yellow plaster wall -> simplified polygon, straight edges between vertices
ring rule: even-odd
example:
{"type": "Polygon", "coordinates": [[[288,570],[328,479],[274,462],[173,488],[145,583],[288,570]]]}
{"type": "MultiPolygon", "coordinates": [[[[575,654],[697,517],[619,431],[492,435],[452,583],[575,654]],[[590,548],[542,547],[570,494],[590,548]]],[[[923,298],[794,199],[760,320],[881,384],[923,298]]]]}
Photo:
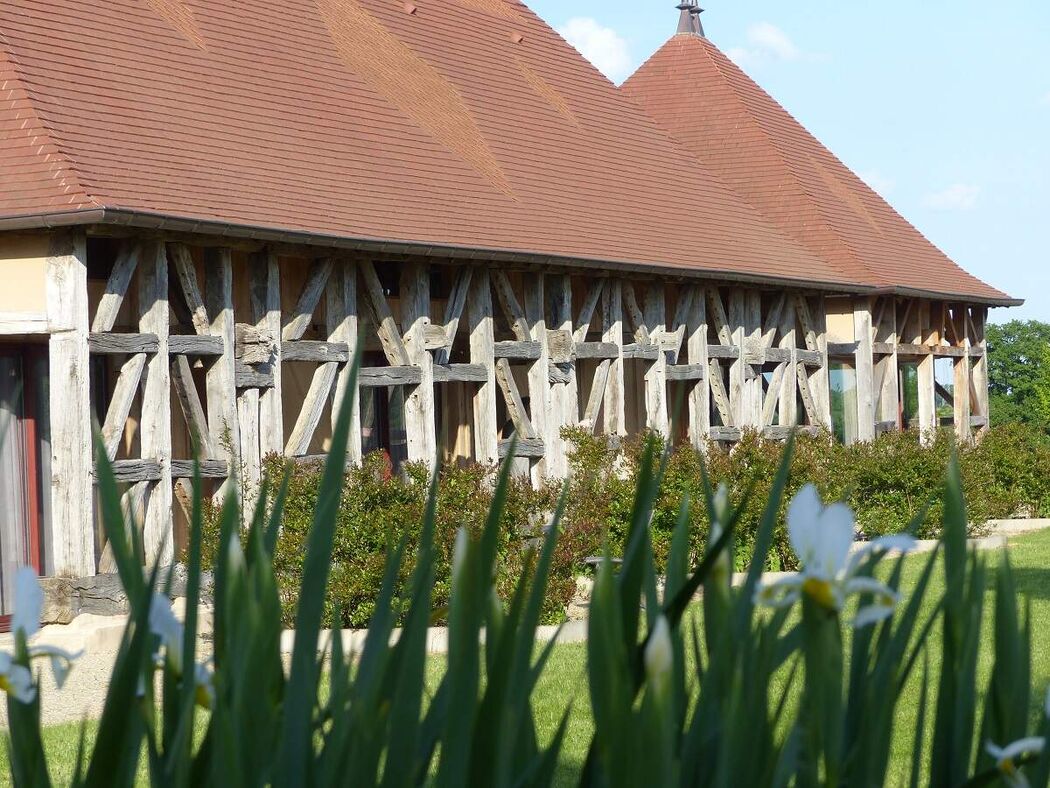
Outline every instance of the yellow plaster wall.
{"type": "Polygon", "coordinates": [[[0,312],[31,313],[46,313],[46,268],[49,251],[49,240],[47,236],[39,235],[10,236],[0,235],[0,312]]]}
{"type": "Polygon", "coordinates": [[[826,326],[828,342],[852,342],[856,340],[853,306],[851,299],[837,298],[828,298],[826,302],[826,326]]]}

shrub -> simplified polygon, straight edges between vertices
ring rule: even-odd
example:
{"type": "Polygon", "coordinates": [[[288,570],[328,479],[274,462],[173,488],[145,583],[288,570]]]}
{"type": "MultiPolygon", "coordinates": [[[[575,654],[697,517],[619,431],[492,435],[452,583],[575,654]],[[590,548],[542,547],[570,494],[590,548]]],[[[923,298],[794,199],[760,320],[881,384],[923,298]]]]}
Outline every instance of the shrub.
{"type": "MultiPolygon", "coordinates": [[[[710,533],[701,560],[689,560],[692,507],[681,500],[669,541],[664,591],[660,593],[650,524],[670,478],[650,444],[632,459],[635,485],[618,569],[606,556],[597,574],[588,628],[585,672],[594,727],[581,783],[594,786],[761,785],[884,785],[899,702],[911,677],[922,678],[909,781],[938,785],[1048,784],[1050,709],[1031,724],[1031,624],[1021,612],[1008,559],[997,573],[992,594],[983,560],[966,548],[968,519],[958,462],[951,460],[943,488],[941,548],[928,554],[911,598],[899,600],[900,560],[875,573],[890,543],[877,541],[857,564],[825,543],[848,540],[853,523],[807,488],[792,505],[792,542],[811,560],[799,576],[761,585],[796,460],[790,445],[769,478],[765,446],[753,440],[743,445],[752,477],[769,484],[768,493],[753,492],[742,510],[718,498],[704,506],[710,533]],[[732,588],[725,551],[751,510],[759,511],[744,586],[732,588]],[[987,686],[978,686],[978,650],[988,638],[995,657],[987,686]],[[925,658],[934,648],[943,654],[939,671],[925,658]],[[995,615],[991,626],[982,617],[987,601],[995,615]],[[943,572],[944,587],[929,580],[943,572]],[[691,605],[702,587],[703,605],[691,605]]],[[[111,676],[95,746],[76,755],[74,785],[132,786],[141,761],[153,785],[256,785],[552,785],[560,764],[571,699],[551,742],[539,745],[533,697],[552,649],[534,646],[559,533],[559,511],[501,600],[499,557],[512,489],[504,471],[481,518],[456,528],[447,587],[437,590],[438,565],[449,560],[441,524],[469,518],[478,502],[464,486],[445,490],[446,499],[467,509],[441,513],[435,485],[416,524],[404,519],[377,535],[365,529],[364,516],[349,520],[385,551],[367,639],[359,657],[351,660],[334,637],[326,677],[316,652],[325,617],[325,591],[336,562],[340,511],[347,493],[343,467],[349,418],[339,419],[328,467],[303,479],[313,514],[302,539],[295,645],[287,674],[280,657],[281,613],[275,559],[279,527],[302,515],[278,492],[268,513],[258,509],[240,540],[237,495],[231,495],[219,516],[213,666],[195,663],[202,535],[199,479],[191,527],[185,627],[172,617],[159,568],[142,574],[140,530],[124,520],[119,492],[104,448],[97,451],[102,520],[132,608],[111,676]],[[447,606],[449,656],[433,697],[425,697],[426,631],[436,609],[447,606]],[[392,626],[400,618],[404,629],[392,645],[392,626]]],[[[13,618],[15,651],[4,662],[13,784],[50,785],[40,719],[40,680],[30,670],[33,659],[52,659],[46,647],[27,644],[26,612],[13,618]]],[[[422,475],[414,471],[398,486],[372,460],[360,471],[383,512],[404,513],[414,506],[422,475]]],[[[619,485],[609,476],[580,483],[619,485]]],[[[484,480],[468,471],[456,484],[484,480]]],[[[693,483],[685,465],[678,483],[693,483]]]]}

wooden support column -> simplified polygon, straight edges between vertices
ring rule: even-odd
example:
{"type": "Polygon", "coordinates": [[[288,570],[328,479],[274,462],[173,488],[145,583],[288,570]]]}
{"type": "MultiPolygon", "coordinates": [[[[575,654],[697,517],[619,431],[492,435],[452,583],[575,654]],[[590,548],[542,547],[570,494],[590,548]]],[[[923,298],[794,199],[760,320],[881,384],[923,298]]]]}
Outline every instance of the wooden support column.
{"type": "MultiPolygon", "coordinates": [[[[550,376],[551,359],[548,347],[545,292],[545,275],[540,272],[523,274],[524,286],[524,307],[526,320],[531,330],[531,339],[540,345],[539,357],[529,368],[528,377],[531,423],[537,437],[548,443],[548,427],[551,389],[550,376]]],[[[531,465],[531,477],[534,485],[539,486],[548,474],[548,462],[545,456],[534,460],[531,465]]]]}
{"type": "Polygon", "coordinates": [[[898,430],[902,428],[901,419],[900,384],[897,349],[900,342],[901,327],[897,325],[896,296],[885,296],[882,311],[882,319],[876,329],[878,342],[891,348],[891,352],[879,356],[875,365],[877,380],[881,381],[881,386],[877,387],[876,393],[879,399],[879,406],[876,413],[877,421],[886,424],[893,423],[898,430]]]}
{"type": "Polygon", "coordinates": [[[624,388],[625,387],[623,349],[624,340],[623,331],[623,305],[622,286],[619,280],[610,279],[605,283],[602,293],[603,321],[603,332],[602,341],[616,347],[616,356],[610,360],[609,374],[606,384],[603,403],[604,432],[608,435],[625,436],[626,432],[624,388]]]}
{"type": "Polygon", "coordinates": [[[143,541],[147,565],[172,563],[174,553],[172,517],[170,362],[168,356],[168,331],[169,323],[167,254],[163,244],[155,243],[146,246],[139,269],[139,301],[141,313],[139,331],[157,335],[158,351],[149,358],[145,369],[142,397],[140,440],[142,458],[157,463],[160,468],[160,479],[151,484],[147,495],[143,526],[143,541]]]}
{"type": "Polygon", "coordinates": [[[333,431],[343,406],[349,403],[352,408],[347,449],[347,464],[358,465],[362,462],[362,442],[359,392],[350,390],[350,379],[355,356],[359,352],[358,338],[357,273],[355,264],[350,261],[336,261],[326,293],[326,326],[330,343],[344,343],[350,348],[347,361],[339,364],[332,401],[331,420],[333,431]]]}
{"type": "Polygon", "coordinates": [[[54,544],[50,546],[56,575],[68,577],[94,576],[96,569],[93,517],[92,444],[89,375],[89,327],[86,264],[86,238],[82,232],[62,232],[53,234],[45,271],[49,340],[49,400],[51,424],[51,458],[50,501],[54,544]]]}
{"type": "Polygon", "coordinates": [[[691,445],[698,450],[706,449],[706,440],[710,432],[710,386],[706,377],[709,369],[708,346],[708,331],[704,288],[700,286],[693,286],[691,303],[686,320],[686,345],[688,362],[692,365],[699,365],[706,375],[690,389],[688,397],[688,434],[691,445]]]}
{"type": "Polygon", "coordinates": [[[433,358],[426,348],[426,336],[430,321],[430,290],[429,267],[421,263],[409,263],[402,269],[400,295],[403,328],[405,335],[404,342],[410,363],[420,369],[421,382],[405,393],[405,418],[409,461],[425,463],[431,471],[436,470],[437,456],[433,374],[433,358]]]}
{"type": "Polygon", "coordinates": [[[988,363],[986,333],[987,307],[971,307],[971,314],[972,346],[977,353],[973,357],[972,377],[973,397],[971,404],[972,416],[983,420],[983,424],[977,424],[977,437],[982,435],[990,428],[988,363]]]}
{"type": "Polygon", "coordinates": [[[281,345],[282,323],[280,266],[277,254],[271,249],[252,262],[250,271],[253,317],[257,326],[272,342],[271,358],[265,369],[272,375],[273,385],[259,391],[259,455],[282,454],[284,449],[284,425],[281,345]]]}
{"type": "MultiPolygon", "coordinates": [[[[579,412],[576,365],[571,362],[563,365],[568,381],[551,386],[550,440],[547,448],[548,474],[562,479],[568,472],[567,446],[561,435],[561,429],[568,426],[575,427],[579,422],[579,412]]],[[[573,325],[571,280],[569,275],[551,275],[547,279],[551,309],[551,330],[573,333],[573,325]]]]}
{"type": "Polygon", "coordinates": [[[761,292],[753,289],[744,290],[744,311],[743,342],[741,346],[741,354],[744,360],[743,369],[744,375],[742,412],[745,418],[740,427],[750,426],[760,429],[765,426],[763,422],[763,377],[764,349],[761,292]]]}
{"type": "Polygon", "coordinates": [[[935,381],[935,358],[931,351],[935,334],[931,322],[931,305],[929,301],[919,301],[915,308],[918,325],[918,343],[926,346],[927,352],[918,358],[918,408],[919,428],[924,445],[933,441],[937,427],[935,381]]]}
{"type": "Polygon", "coordinates": [[[646,423],[648,428],[658,434],[666,440],[669,436],[669,425],[667,399],[667,355],[661,344],[666,332],[666,316],[665,293],[662,283],[656,281],[647,286],[644,304],[644,321],[650,340],[658,350],[657,357],[645,374],[645,383],[646,423]]]}
{"type": "Polygon", "coordinates": [[[969,328],[968,311],[964,305],[956,305],[952,310],[951,319],[955,328],[956,346],[962,349],[966,355],[954,358],[954,387],[953,394],[954,416],[954,425],[957,437],[961,441],[968,441],[972,436],[971,417],[971,363],[970,354],[971,344],[969,328]]]}
{"type": "Polygon", "coordinates": [[[472,276],[470,286],[470,295],[467,301],[470,336],[470,360],[472,364],[481,365],[487,371],[486,381],[479,384],[473,399],[473,431],[475,459],[478,463],[491,464],[498,462],[497,410],[494,347],[493,307],[489,272],[480,267],[472,276]]]}
{"type": "Polygon", "coordinates": [[[205,250],[205,272],[207,311],[211,319],[210,334],[221,339],[223,351],[206,372],[206,387],[208,419],[212,445],[218,458],[229,462],[230,476],[215,493],[215,502],[221,502],[232,479],[240,474],[240,450],[239,427],[237,415],[235,363],[235,322],[233,308],[233,275],[231,250],[227,248],[210,248],[205,250]]]}
{"type": "Polygon", "coordinates": [[[738,349],[738,356],[731,361],[729,379],[729,399],[734,425],[740,428],[758,425],[750,419],[749,402],[745,394],[745,386],[747,379],[746,370],[748,366],[746,358],[745,342],[747,333],[745,325],[747,320],[745,294],[743,289],[735,288],[730,292],[728,311],[728,329],[732,338],[732,344],[738,349]]]}
{"type": "Polygon", "coordinates": [[[855,355],[858,419],[858,430],[857,437],[859,441],[869,442],[875,439],[875,393],[872,318],[872,301],[868,298],[857,298],[854,303],[854,334],[857,345],[855,355]]]}
{"type": "Polygon", "coordinates": [[[828,355],[827,318],[826,298],[822,295],[818,299],[819,329],[816,336],[817,351],[821,354],[822,363],[810,376],[810,388],[813,393],[820,425],[830,429],[832,425],[830,399],[830,367],[828,355]]]}
{"type": "Polygon", "coordinates": [[[790,298],[787,298],[781,313],[780,337],[778,348],[789,352],[789,360],[784,365],[784,372],[780,382],[781,390],[778,402],[778,422],[781,427],[794,427],[799,424],[798,401],[798,390],[797,315],[790,298]]]}

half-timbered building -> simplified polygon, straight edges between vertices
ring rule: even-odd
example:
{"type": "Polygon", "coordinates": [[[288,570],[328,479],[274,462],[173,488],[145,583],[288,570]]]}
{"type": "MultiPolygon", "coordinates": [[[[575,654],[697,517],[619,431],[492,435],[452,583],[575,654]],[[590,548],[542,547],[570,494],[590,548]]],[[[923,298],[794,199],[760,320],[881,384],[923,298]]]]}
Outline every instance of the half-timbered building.
{"type": "Polygon", "coordinates": [[[618,437],[650,429],[675,442],[732,444],[749,427],[772,436],[836,426],[844,440],[865,440],[884,430],[951,424],[963,438],[988,425],[984,323],[988,308],[1014,302],[953,264],[833,157],[700,34],[697,12],[685,3],[680,32],[619,90],[517,0],[107,0],[4,0],[0,13],[0,383],[4,408],[2,569],[32,560],[44,573],[79,577],[112,570],[112,560],[96,523],[92,449],[95,428],[143,528],[147,560],[171,562],[177,548],[195,447],[215,495],[237,474],[253,490],[266,454],[307,457],[325,453],[335,413],[353,400],[351,460],[382,449],[396,462],[497,461],[517,434],[515,463],[536,480],[567,473],[565,426],[618,437]],[[361,353],[357,398],[349,398],[350,364],[361,353]]]}

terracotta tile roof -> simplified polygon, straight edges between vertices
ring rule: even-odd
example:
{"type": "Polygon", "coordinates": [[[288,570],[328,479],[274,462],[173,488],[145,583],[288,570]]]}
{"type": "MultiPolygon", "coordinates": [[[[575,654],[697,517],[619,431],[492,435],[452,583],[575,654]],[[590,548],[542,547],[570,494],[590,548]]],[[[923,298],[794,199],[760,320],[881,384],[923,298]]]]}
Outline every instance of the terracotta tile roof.
{"type": "Polygon", "coordinates": [[[648,112],[659,125],[687,147],[699,161],[760,210],[775,225],[839,271],[875,286],[1000,302],[1009,302],[1008,296],[962,270],[883,200],[706,38],[691,33],[674,36],[624,84],[622,90],[648,112]]]}
{"type": "Polygon", "coordinates": [[[538,18],[516,0],[161,0],[4,0],[0,5],[0,96],[0,161],[18,161],[18,169],[0,168],[0,217],[90,207],[349,238],[534,253],[614,264],[629,263],[778,280],[790,279],[864,289],[867,284],[791,241],[693,158],[538,18]]]}

